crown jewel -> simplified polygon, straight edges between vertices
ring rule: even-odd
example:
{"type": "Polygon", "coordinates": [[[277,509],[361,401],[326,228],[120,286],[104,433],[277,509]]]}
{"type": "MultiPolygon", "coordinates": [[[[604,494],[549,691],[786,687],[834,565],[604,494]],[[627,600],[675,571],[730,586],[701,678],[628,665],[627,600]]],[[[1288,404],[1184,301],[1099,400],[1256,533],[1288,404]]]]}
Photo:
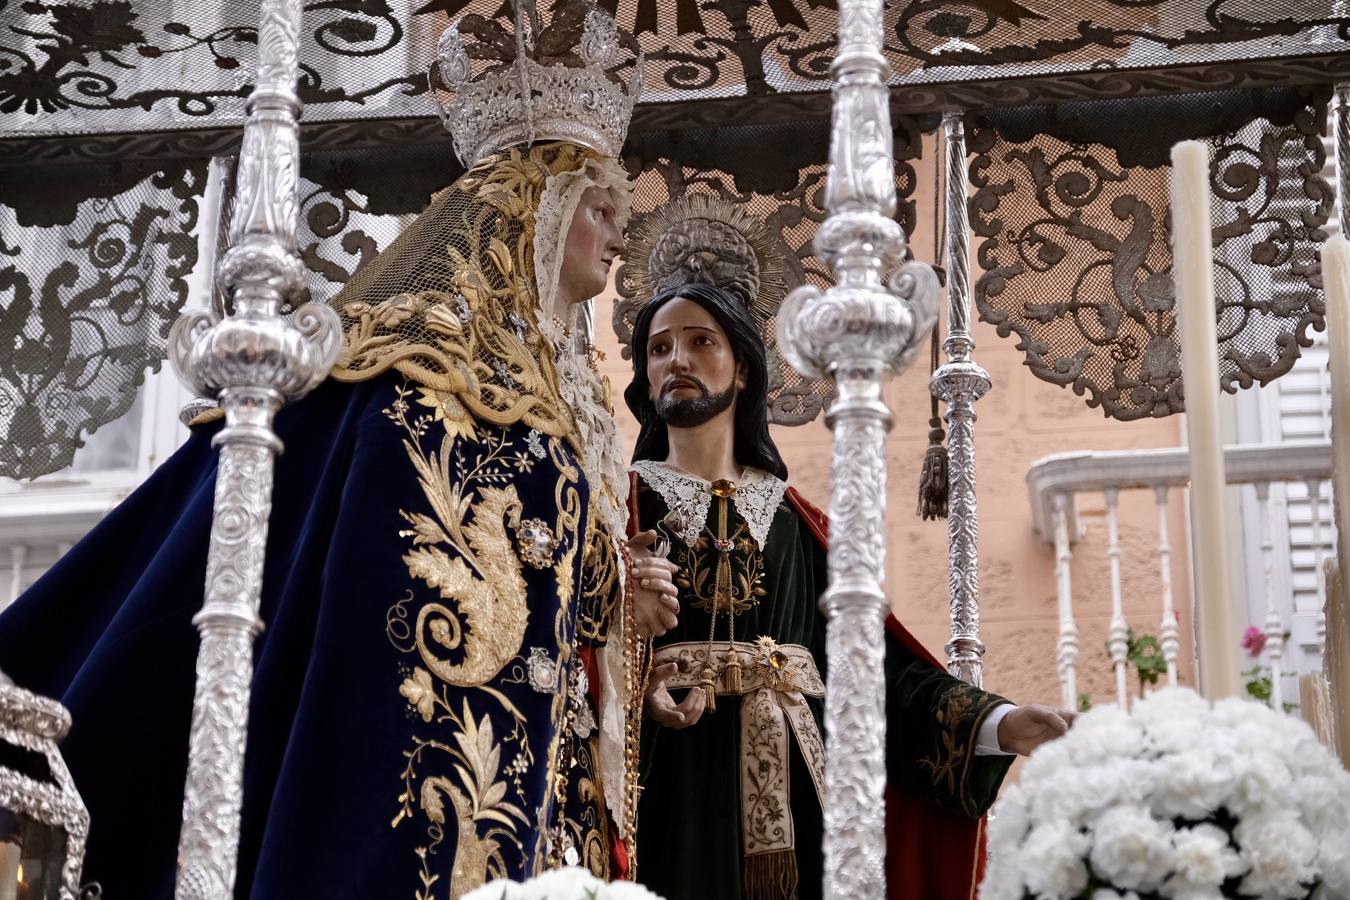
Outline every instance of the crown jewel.
{"type": "Polygon", "coordinates": [[[442,83],[454,94],[452,101],[440,103],[444,123],[452,135],[456,153],[467,167],[509,146],[547,140],[568,140],[613,157],[619,156],[641,85],[643,59],[634,36],[619,29],[610,15],[588,0],[565,0],[555,5],[551,23],[542,28],[532,0],[517,0],[513,35],[499,21],[474,14],[462,17],[445,32],[438,45],[437,63],[442,83]],[[629,67],[633,70],[626,80],[620,74],[629,67]]]}

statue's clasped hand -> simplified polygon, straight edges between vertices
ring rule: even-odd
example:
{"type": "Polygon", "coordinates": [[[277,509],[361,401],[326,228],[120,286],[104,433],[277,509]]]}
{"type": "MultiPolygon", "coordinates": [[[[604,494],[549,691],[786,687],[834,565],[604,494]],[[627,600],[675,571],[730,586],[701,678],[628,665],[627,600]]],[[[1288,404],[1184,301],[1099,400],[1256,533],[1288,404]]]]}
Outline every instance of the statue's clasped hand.
{"type": "Polygon", "coordinates": [[[638,534],[627,543],[633,564],[630,573],[634,591],[634,613],[638,634],[645,638],[661,636],[677,625],[679,611],[678,592],[673,582],[676,565],[655,553],[653,549],[658,537],[655,531],[649,530],[638,534]]]}

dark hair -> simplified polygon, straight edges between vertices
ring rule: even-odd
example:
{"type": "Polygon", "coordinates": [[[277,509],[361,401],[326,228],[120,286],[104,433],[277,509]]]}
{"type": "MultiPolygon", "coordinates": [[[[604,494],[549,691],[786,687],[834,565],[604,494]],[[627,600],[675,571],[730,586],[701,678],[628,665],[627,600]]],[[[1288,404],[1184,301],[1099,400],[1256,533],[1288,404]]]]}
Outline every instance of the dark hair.
{"type": "Polygon", "coordinates": [[[697,304],[710,314],[727,335],[736,361],[744,367],[747,387],[737,395],[734,428],[734,454],[738,464],[753,466],[786,480],[787,468],[770,436],[768,425],[766,350],[759,329],[739,295],[708,284],[693,282],[659,291],[639,312],[634,325],[631,346],[635,375],[624,391],[625,401],[638,420],[640,427],[633,458],[665,460],[670,450],[666,423],[660,419],[650,395],[650,385],[647,375],[647,345],[653,318],[659,309],[674,299],[682,298],[697,304]]]}

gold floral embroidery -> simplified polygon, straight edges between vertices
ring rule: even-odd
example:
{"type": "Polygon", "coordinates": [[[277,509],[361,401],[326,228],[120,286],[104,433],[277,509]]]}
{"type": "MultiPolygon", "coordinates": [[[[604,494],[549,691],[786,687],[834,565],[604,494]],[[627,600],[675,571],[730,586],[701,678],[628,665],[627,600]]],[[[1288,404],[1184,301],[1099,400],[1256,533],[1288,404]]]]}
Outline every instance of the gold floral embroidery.
{"type": "MultiPolygon", "coordinates": [[[[439,593],[439,601],[422,602],[413,615],[411,590],[389,610],[385,631],[396,648],[417,656],[421,664],[407,668],[398,691],[421,721],[447,728],[432,738],[415,735],[407,751],[394,827],[420,816],[426,824],[427,843],[417,848],[420,868],[416,900],[459,896],[489,879],[515,874],[515,860],[528,856],[527,833],[544,828],[547,817],[537,821],[523,776],[538,764],[525,716],[503,690],[515,677],[502,671],[519,659],[530,613],[521,563],[508,528],[522,508],[512,476],[540,462],[528,437],[515,443],[506,432],[475,429],[472,444],[439,404],[420,414],[408,401],[415,392],[405,384],[384,414],[405,431],[404,445],[431,513],[401,511],[410,528],[400,532],[412,545],[403,559],[411,576],[439,593]],[[448,886],[442,886],[443,869],[433,861],[446,838],[453,840],[454,854],[448,886]],[[444,429],[437,450],[424,449],[432,426],[439,421],[444,429]],[[499,732],[493,721],[509,725],[499,732]]],[[[566,627],[578,524],[577,471],[556,439],[549,438],[559,473],[555,490],[559,510],[558,535],[570,546],[554,567],[561,601],[557,624],[558,665],[567,671],[571,636],[566,627]]],[[[561,721],[556,698],[551,713],[555,725],[561,721]]]]}
{"type": "Polygon", "coordinates": [[[717,581],[721,554],[716,541],[706,527],[693,546],[681,551],[682,558],[675,579],[676,585],[692,594],[694,607],[704,610],[740,614],[755,606],[766,593],[764,586],[764,558],[757,543],[749,534],[747,526],[742,520],[728,539],[731,551],[727,562],[730,567],[730,582],[726,597],[719,597],[717,581]]]}
{"type": "Polygon", "coordinates": [[[448,435],[453,438],[458,437],[469,439],[476,439],[477,433],[473,418],[453,394],[425,388],[418,388],[420,396],[417,402],[433,409],[434,421],[443,422],[448,435]]]}
{"type": "Polygon", "coordinates": [[[578,638],[598,644],[604,643],[621,597],[617,556],[614,542],[601,526],[588,529],[586,552],[583,561],[581,605],[578,611],[578,638]]]}
{"type": "Polygon", "coordinates": [[[955,795],[958,785],[958,777],[972,751],[968,741],[962,743],[959,734],[963,727],[969,725],[969,718],[975,703],[970,693],[975,689],[963,684],[951,686],[939,697],[934,715],[939,726],[940,746],[934,755],[919,761],[920,765],[929,770],[934,785],[945,783],[946,789],[955,795]]]}

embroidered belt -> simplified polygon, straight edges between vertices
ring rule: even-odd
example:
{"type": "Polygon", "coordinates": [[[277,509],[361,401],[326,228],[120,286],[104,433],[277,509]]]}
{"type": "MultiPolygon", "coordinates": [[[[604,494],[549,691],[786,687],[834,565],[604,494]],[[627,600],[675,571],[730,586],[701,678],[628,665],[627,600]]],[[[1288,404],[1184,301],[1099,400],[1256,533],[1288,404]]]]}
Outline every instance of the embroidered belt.
{"type": "Polygon", "coordinates": [[[716,694],[741,696],[740,779],[743,847],[746,856],[793,850],[795,845],[789,793],[790,773],[789,728],[795,737],[824,809],[824,746],[818,726],[805,697],[824,697],[825,687],[810,651],[800,645],[779,645],[764,637],[757,642],[677,643],[656,650],[652,665],[679,662],[680,670],[666,682],[669,688],[699,688],[701,671],[708,665],[717,673],[716,694]],[[741,665],[739,691],[731,689],[737,678],[728,678],[726,663],[733,651],[741,665]]]}

